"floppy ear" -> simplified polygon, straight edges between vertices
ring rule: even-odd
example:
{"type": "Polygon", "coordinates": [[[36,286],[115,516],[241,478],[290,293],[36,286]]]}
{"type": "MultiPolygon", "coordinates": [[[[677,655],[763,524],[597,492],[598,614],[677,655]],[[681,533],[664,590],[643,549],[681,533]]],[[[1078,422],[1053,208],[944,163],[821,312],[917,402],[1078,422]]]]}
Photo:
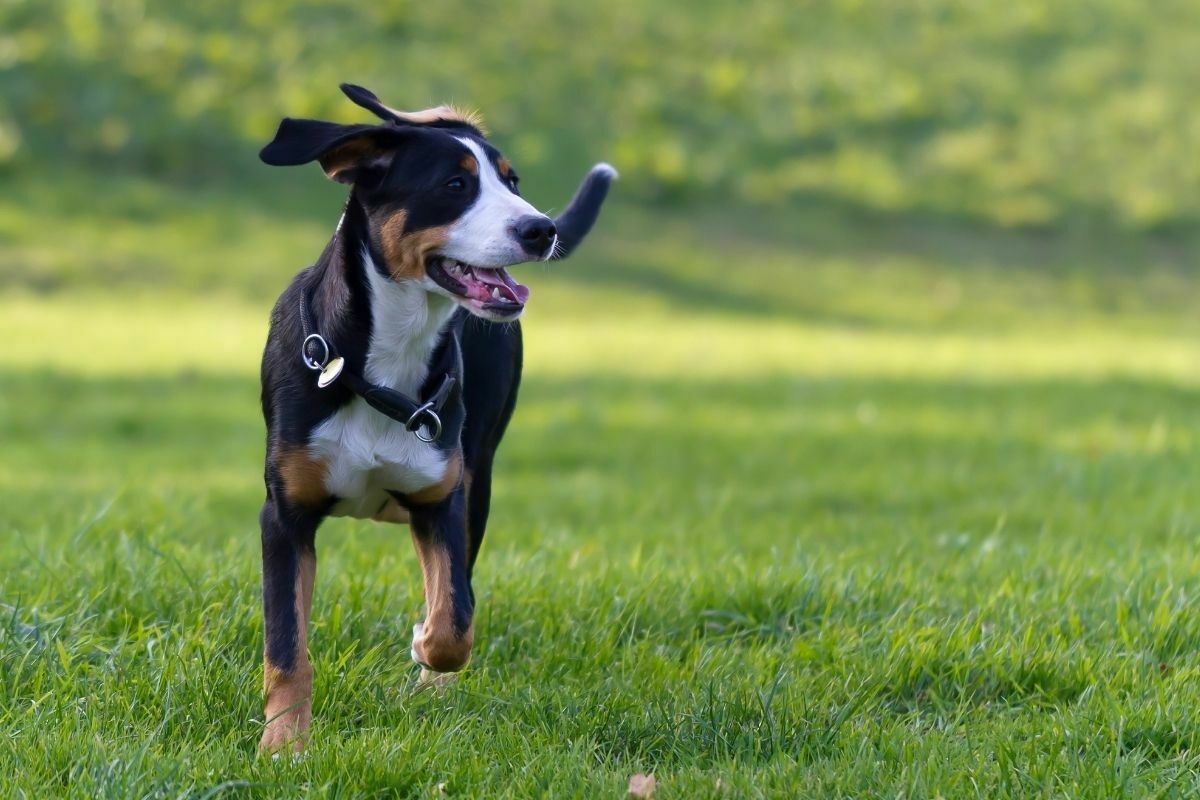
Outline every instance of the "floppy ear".
{"type": "Polygon", "coordinates": [[[443,105],[419,111],[405,112],[386,106],[374,93],[363,87],[343,82],[339,88],[355,104],[370,111],[383,120],[395,122],[399,125],[463,125],[474,128],[480,132],[486,134],[482,119],[478,113],[450,105],[443,105]]]}
{"type": "Polygon", "coordinates": [[[380,125],[344,125],[322,121],[285,118],[280,125],[273,140],[260,151],[260,159],[267,164],[278,166],[301,165],[318,159],[328,178],[343,183],[356,183],[371,174],[378,174],[387,168],[402,137],[402,132],[392,126],[380,125]]]}
{"type": "Polygon", "coordinates": [[[399,120],[398,112],[385,106],[379,98],[371,91],[363,87],[343,82],[339,87],[348,98],[357,105],[371,111],[383,120],[399,120]]]}

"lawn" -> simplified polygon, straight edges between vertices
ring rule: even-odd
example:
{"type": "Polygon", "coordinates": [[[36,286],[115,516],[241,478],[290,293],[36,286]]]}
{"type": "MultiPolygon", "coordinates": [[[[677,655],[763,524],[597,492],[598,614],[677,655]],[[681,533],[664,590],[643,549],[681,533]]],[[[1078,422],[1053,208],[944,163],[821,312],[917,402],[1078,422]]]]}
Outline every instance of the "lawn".
{"type": "Polygon", "coordinates": [[[408,636],[422,609],[419,568],[405,529],[339,520],[322,527],[311,651],[316,674],[314,742],[299,762],[255,757],[261,727],[258,529],[263,441],[256,371],[271,294],[314,252],[336,217],[336,192],[275,218],[242,197],[188,197],[150,186],[125,186],[99,209],[31,190],[0,205],[6,287],[0,304],[0,770],[0,795],[93,797],[622,796],[630,774],[653,771],[660,797],[1189,795],[1200,789],[1200,653],[1200,558],[1195,547],[1200,460],[1200,292],[1183,257],[1188,241],[1022,234],[812,207],[757,214],[706,209],[668,214],[618,202],[578,259],[523,272],[535,295],[525,321],[527,372],[515,421],[501,450],[492,522],[479,567],[476,656],[445,695],[415,691],[408,636]],[[104,252],[87,262],[76,258],[91,242],[104,252]],[[228,224],[237,237],[204,243],[228,224]],[[50,219],[73,235],[49,236],[50,219]]]}

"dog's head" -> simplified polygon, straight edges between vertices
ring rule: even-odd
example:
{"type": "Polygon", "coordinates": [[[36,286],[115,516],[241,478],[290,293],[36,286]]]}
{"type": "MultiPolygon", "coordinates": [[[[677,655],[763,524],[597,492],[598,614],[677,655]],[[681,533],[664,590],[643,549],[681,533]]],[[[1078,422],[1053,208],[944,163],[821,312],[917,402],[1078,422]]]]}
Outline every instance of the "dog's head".
{"type": "Polygon", "coordinates": [[[371,246],[392,280],[417,282],[427,290],[449,296],[476,315],[499,322],[515,319],[521,314],[530,291],[510,277],[505,268],[521,262],[551,259],[559,241],[556,223],[519,196],[517,171],[486,138],[476,116],[445,106],[418,112],[401,112],[384,106],[374,94],[358,86],[342,85],[350,99],[386,120],[381,125],[344,125],[312,120],[283,119],[274,139],[259,153],[264,163],[289,166],[318,160],[330,179],[353,185],[353,198],[366,212],[371,246]]]}

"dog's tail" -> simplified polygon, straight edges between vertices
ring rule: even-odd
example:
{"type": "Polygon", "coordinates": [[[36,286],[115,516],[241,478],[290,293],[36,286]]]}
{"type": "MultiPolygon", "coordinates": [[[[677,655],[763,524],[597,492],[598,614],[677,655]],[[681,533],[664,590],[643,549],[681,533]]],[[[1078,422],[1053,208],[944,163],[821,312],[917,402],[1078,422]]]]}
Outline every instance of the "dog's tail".
{"type": "Polygon", "coordinates": [[[599,163],[593,167],[585,177],[564,211],[554,220],[558,233],[558,240],[551,258],[556,260],[567,257],[582,241],[590,231],[598,216],[612,181],[618,176],[615,168],[606,163],[599,163]]]}

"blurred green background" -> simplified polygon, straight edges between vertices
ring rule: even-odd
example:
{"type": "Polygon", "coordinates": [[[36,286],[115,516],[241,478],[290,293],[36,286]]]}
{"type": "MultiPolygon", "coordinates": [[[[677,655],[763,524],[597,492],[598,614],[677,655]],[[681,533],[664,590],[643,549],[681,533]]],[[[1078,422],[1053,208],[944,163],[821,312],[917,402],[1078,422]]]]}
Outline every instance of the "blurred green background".
{"type": "Polygon", "coordinates": [[[0,771],[19,789],[94,797],[226,791],[350,796],[405,787],[410,794],[617,796],[632,772],[655,769],[663,796],[943,796],[1153,793],[1199,775],[1197,617],[1200,460],[1200,5],[1192,0],[689,2],[560,3],[0,0],[0,709],[0,771]],[[527,374],[512,431],[501,451],[494,515],[476,584],[482,607],[475,663],[449,702],[383,695],[411,680],[406,631],[422,608],[417,566],[402,532],[343,520],[324,527],[313,634],[321,747],[290,774],[253,761],[260,721],[257,533],[262,447],[256,372],[270,303],[330,237],[346,192],[314,168],[268,169],[255,156],[284,115],[367,122],[336,85],[359,82],[399,109],[453,102],[479,109],[535,206],[560,209],[590,164],[610,160],[622,173],[592,238],[567,262],[516,268],[534,293],[524,321],[527,374]]]}
{"type": "Polygon", "coordinates": [[[45,170],[146,176],[165,180],[250,183],[254,152],[283,114],[349,120],[363,117],[334,90],[343,79],[375,87],[396,106],[418,108],[450,100],[479,107],[512,156],[549,188],[564,189],[582,161],[602,152],[625,171],[624,195],[667,205],[704,199],[737,204],[777,204],[815,198],[895,214],[919,213],[990,224],[1051,228],[1071,223],[1145,231],[1184,225],[1200,214],[1200,168],[1195,157],[1200,121],[1193,90],[1200,71],[1200,11],[1188,0],[1159,0],[1151,9],[1133,0],[1022,0],[1000,4],[939,0],[918,3],[613,1],[608,3],[334,2],[288,4],[273,0],[184,3],[136,0],[9,2],[0,11],[0,163],[8,175],[45,177],[45,170]]]}
{"type": "MultiPolygon", "coordinates": [[[[738,278],[705,299],[751,311],[814,311],[813,275],[776,281],[773,269],[756,269],[761,247],[795,247],[791,268],[806,266],[803,249],[864,251],[880,238],[884,253],[930,245],[938,257],[975,262],[1086,261],[1087,272],[1114,264],[1124,271],[1181,258],[1200,221],[1200,112],[1192,91],[1200,77],[1200,10],[1188,0],[1162,0],[1150,11],[1134,0],[1021,0],[1012,3],[710,2],[511,3],[205,2],[9,0],[0,9],[0,286],[42,292],[132,285],[266,297],[316,250],[315,221],[328,218],[341,189],[318,185],[313,175],[266,170],[255,156],[284,114],[350,121],[366,118],[335,89],[345,79],[373,88],[396,107],[415,108],[451,101],[482,109],[497,142],[522,169],[530,197],[545,208],[560,207],[587,165],[600,158],[616,163],[623,176],[615,201],[639,229],[620,238],[646,245],[645,236],[684,250],[705,236],[743,256],[729,261],[738,278]],[[786,283],[764,297],[745,284],[786,283]]],[[[681,264],[633,264],[621,257],[598,280],[669,292],[689,277],[681,264]]]]}

